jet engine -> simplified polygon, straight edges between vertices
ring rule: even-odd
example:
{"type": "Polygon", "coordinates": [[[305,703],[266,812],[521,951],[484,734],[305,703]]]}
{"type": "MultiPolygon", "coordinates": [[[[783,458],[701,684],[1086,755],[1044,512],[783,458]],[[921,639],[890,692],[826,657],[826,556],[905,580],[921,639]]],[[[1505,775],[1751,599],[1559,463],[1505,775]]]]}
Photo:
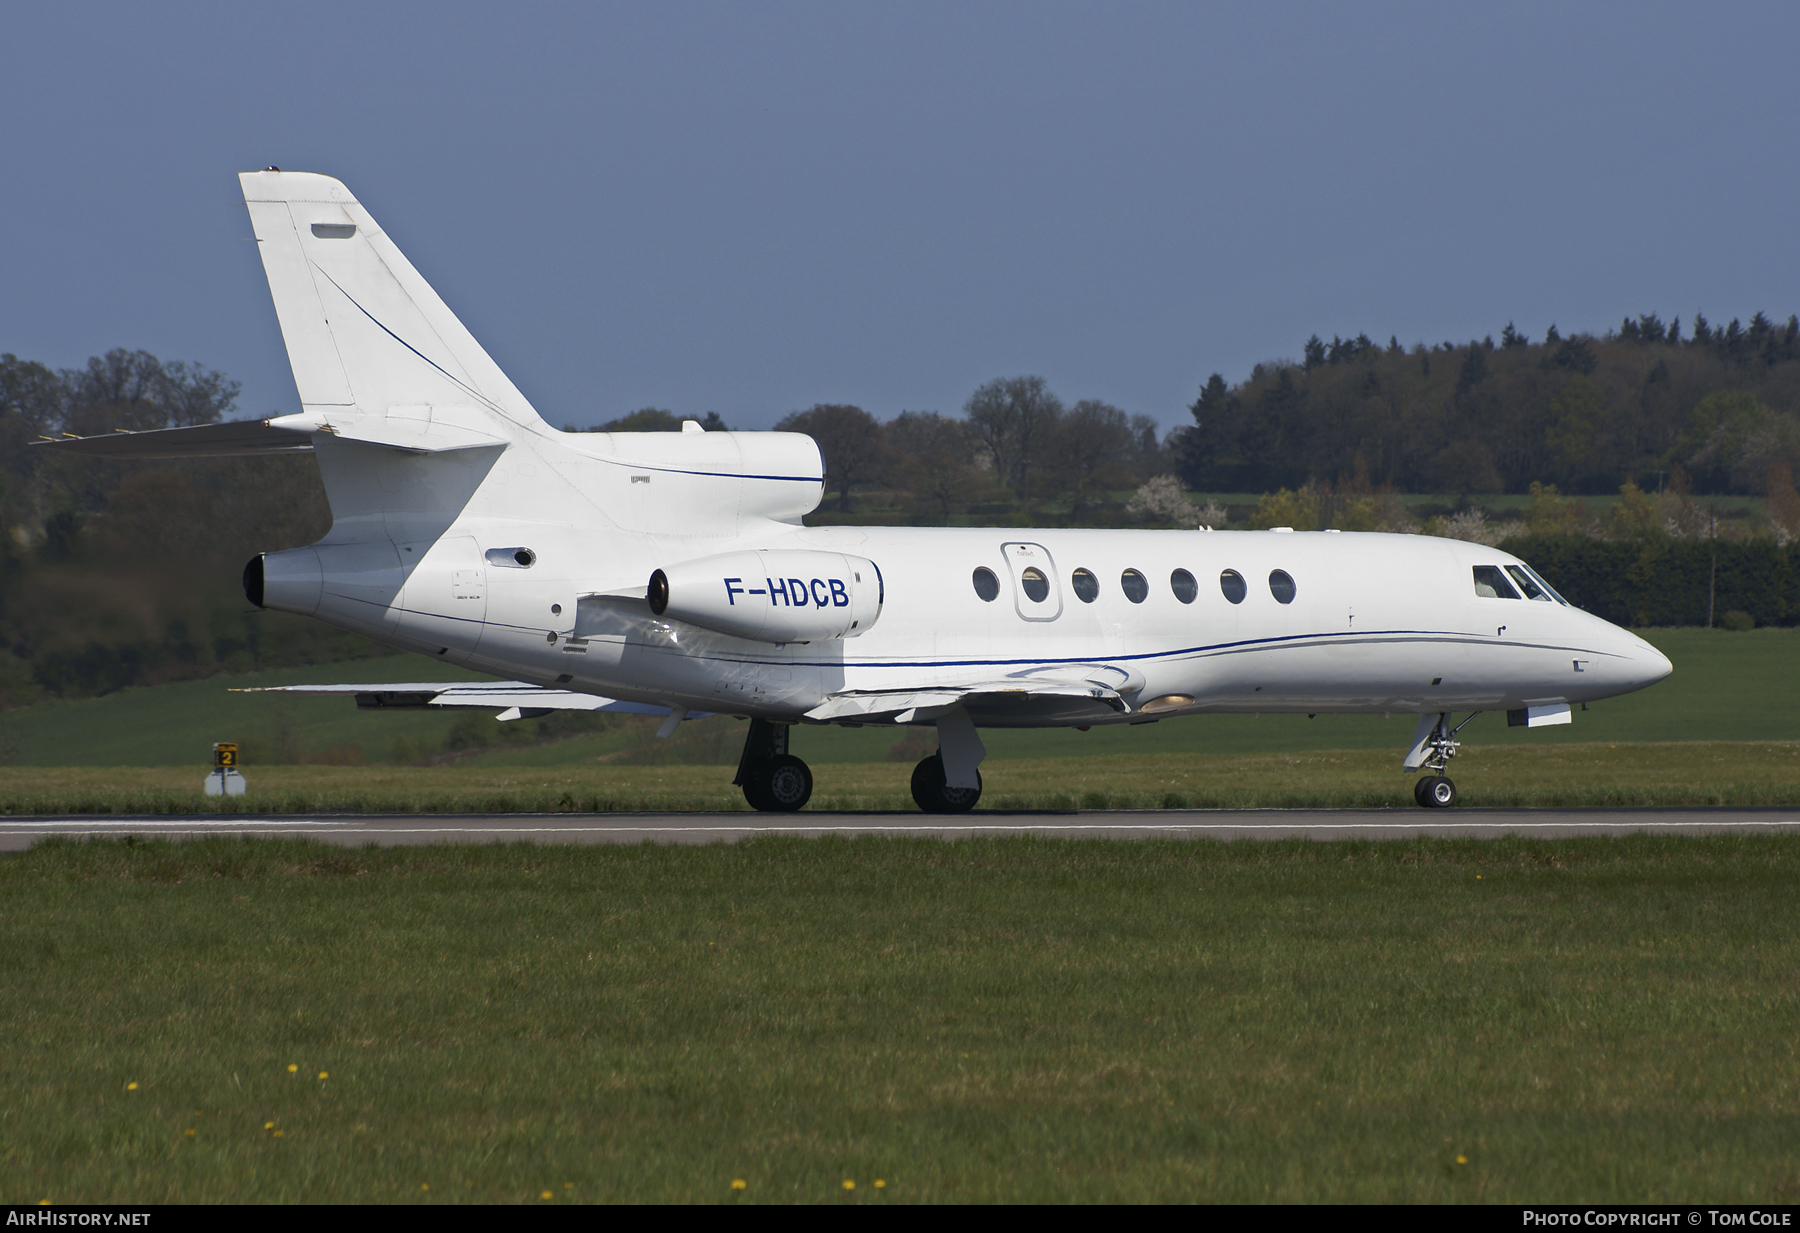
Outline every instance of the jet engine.
{"type": "Polygon", "coordinates": [[[647,595],[651,612],[738,637],[774,643],[807,642],[857,637],[869,630],[878,619],[884,599],[884,584],[878,567],[869,559],[832,552],[804,550],[756,550],[715,555],[659,569],[651,575],[647,595]]]}

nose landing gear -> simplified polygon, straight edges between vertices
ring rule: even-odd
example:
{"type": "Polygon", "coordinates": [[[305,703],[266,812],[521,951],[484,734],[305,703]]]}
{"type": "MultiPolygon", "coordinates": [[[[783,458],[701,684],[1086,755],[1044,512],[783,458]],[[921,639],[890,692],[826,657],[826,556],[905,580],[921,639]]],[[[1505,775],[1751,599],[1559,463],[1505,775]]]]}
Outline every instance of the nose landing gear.
{"type": "Polygon", "coordinates": [[[1403,772],[1423,770],[1433,773],[1416,781],[1414,787],[1415,802],[1422,807],[1433,808],[1450,807],[1456,803],[1458,793],[1455,784],[1445,774],[1449,760],[1455,756],[1461,744],[1454,739],[1457,732],[1481,712],[1475,712],[1461,723],[1451,727],[1448,713],[1426,714],[1422,716],[1412,745],[1403,761],[1403,772]]]}

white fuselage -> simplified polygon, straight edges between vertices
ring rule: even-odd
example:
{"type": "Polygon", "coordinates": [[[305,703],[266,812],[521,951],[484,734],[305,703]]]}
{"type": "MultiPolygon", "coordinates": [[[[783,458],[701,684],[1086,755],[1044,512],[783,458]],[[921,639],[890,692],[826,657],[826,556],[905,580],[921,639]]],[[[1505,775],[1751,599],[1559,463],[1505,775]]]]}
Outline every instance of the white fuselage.
{"type": "MultiPolygon", "coordinates": [[[[313,616],[449,662],[519,680],[673,707],[791,720],[840,692],[921,689],[1017,677],[1104,680],[1130,705],[1122,712],[1085,701],[1011,708],[992,697],[971,712],[980,726],[1087,725],[1199,712],[1436,712],[1582,703],[1635,690],[1668,675],[1669,661],[1637,636],[1560,601],[1478,595],[1471,571],[1517,563],[1508,553],[1460,541],[1392,534],[975,528],[808,528],[757,516],[720,526],[713,535],[672,533],[677,512],[725,480],[638,467],[630,438],[542,433],[497,452],[469,451],[468,478],[438,487],[461,496],[460,513],[415,524],[389,507],[371,519],[346,514],[321,545],[323,586],[313,616]],[[881,571],[879,616],[858,636],[776,644],[653,616],[641,599],[652,571],[747,549],[815,551],[871,560],[881,571]],[[1270,582],[1276,570],[1292,580],[1292,600],[1280,603],[1270,582]],[[978,594],[973,575],[985,568],[998,586],[992,600],[978,594]],[[1022,583],[1024,562],[1038,568],[1037,600],[1022,583]],[[1242,580],[1239,603],[1226,596],[1225,571],[1242,580]],[[1141,577],[1141,601],[1128,594],[1126,571],[1141,577]],[[1091,576],[1089,601],[1076,585],[1078,570],[1091,576]],[[637,499],[644,516],[620,508],[637,499]]],[[[320,441],[327,482],[365,461],[394,468],[393,455],[370,446],[320,441]]],[[[395,504],[407,481],[348,476],[395,504]]]]}

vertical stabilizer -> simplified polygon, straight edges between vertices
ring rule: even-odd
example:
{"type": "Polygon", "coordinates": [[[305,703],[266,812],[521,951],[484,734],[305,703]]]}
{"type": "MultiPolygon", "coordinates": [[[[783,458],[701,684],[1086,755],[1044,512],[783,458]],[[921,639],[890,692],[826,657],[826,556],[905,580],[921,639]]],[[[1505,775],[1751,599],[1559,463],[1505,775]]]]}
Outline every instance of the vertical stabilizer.
{"type": "Polygon", "coordinates": [[[270,170],[239,175],[303,407],[326,417],[353,415],[422,419],[498,428],[502,422],[538,431],[547,427],[528,402],[341,182],[325,175],[270,170]]]}

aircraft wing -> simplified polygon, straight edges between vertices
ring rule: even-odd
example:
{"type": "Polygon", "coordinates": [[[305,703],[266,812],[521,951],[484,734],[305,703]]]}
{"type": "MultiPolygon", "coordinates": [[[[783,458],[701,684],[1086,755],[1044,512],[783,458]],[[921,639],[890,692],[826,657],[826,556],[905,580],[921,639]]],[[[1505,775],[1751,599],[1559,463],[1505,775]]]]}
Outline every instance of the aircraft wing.
{"type": "Polygon", "coordinates": [[[860,720],[906,723],[933,720],[960,704],[979,723],[984,719],[1045,717],[1062,720],[1090,713],[1094,718],[1130,711],[1130,706],[1115,687],[1098,681],[1016,677],[943,687],[871,691],[846,690],[833,695],[806,714],[806,718],[826,722],[860,720]]]}
{"type": "MultiPolygon", "coordinates": [[[[474,682],[309,685],[247,688],[231,692],[288,692],[304,694],[353,696],[359,709],[502,709],[501,720],[527,718],[560,709],[666,716],[672,712],[670,707],[616,700],[582,692],[539,687],[522,681],[474,682]]],[[[711,713],[687,712],[686,719],[705,718],[711,713]]]]}

